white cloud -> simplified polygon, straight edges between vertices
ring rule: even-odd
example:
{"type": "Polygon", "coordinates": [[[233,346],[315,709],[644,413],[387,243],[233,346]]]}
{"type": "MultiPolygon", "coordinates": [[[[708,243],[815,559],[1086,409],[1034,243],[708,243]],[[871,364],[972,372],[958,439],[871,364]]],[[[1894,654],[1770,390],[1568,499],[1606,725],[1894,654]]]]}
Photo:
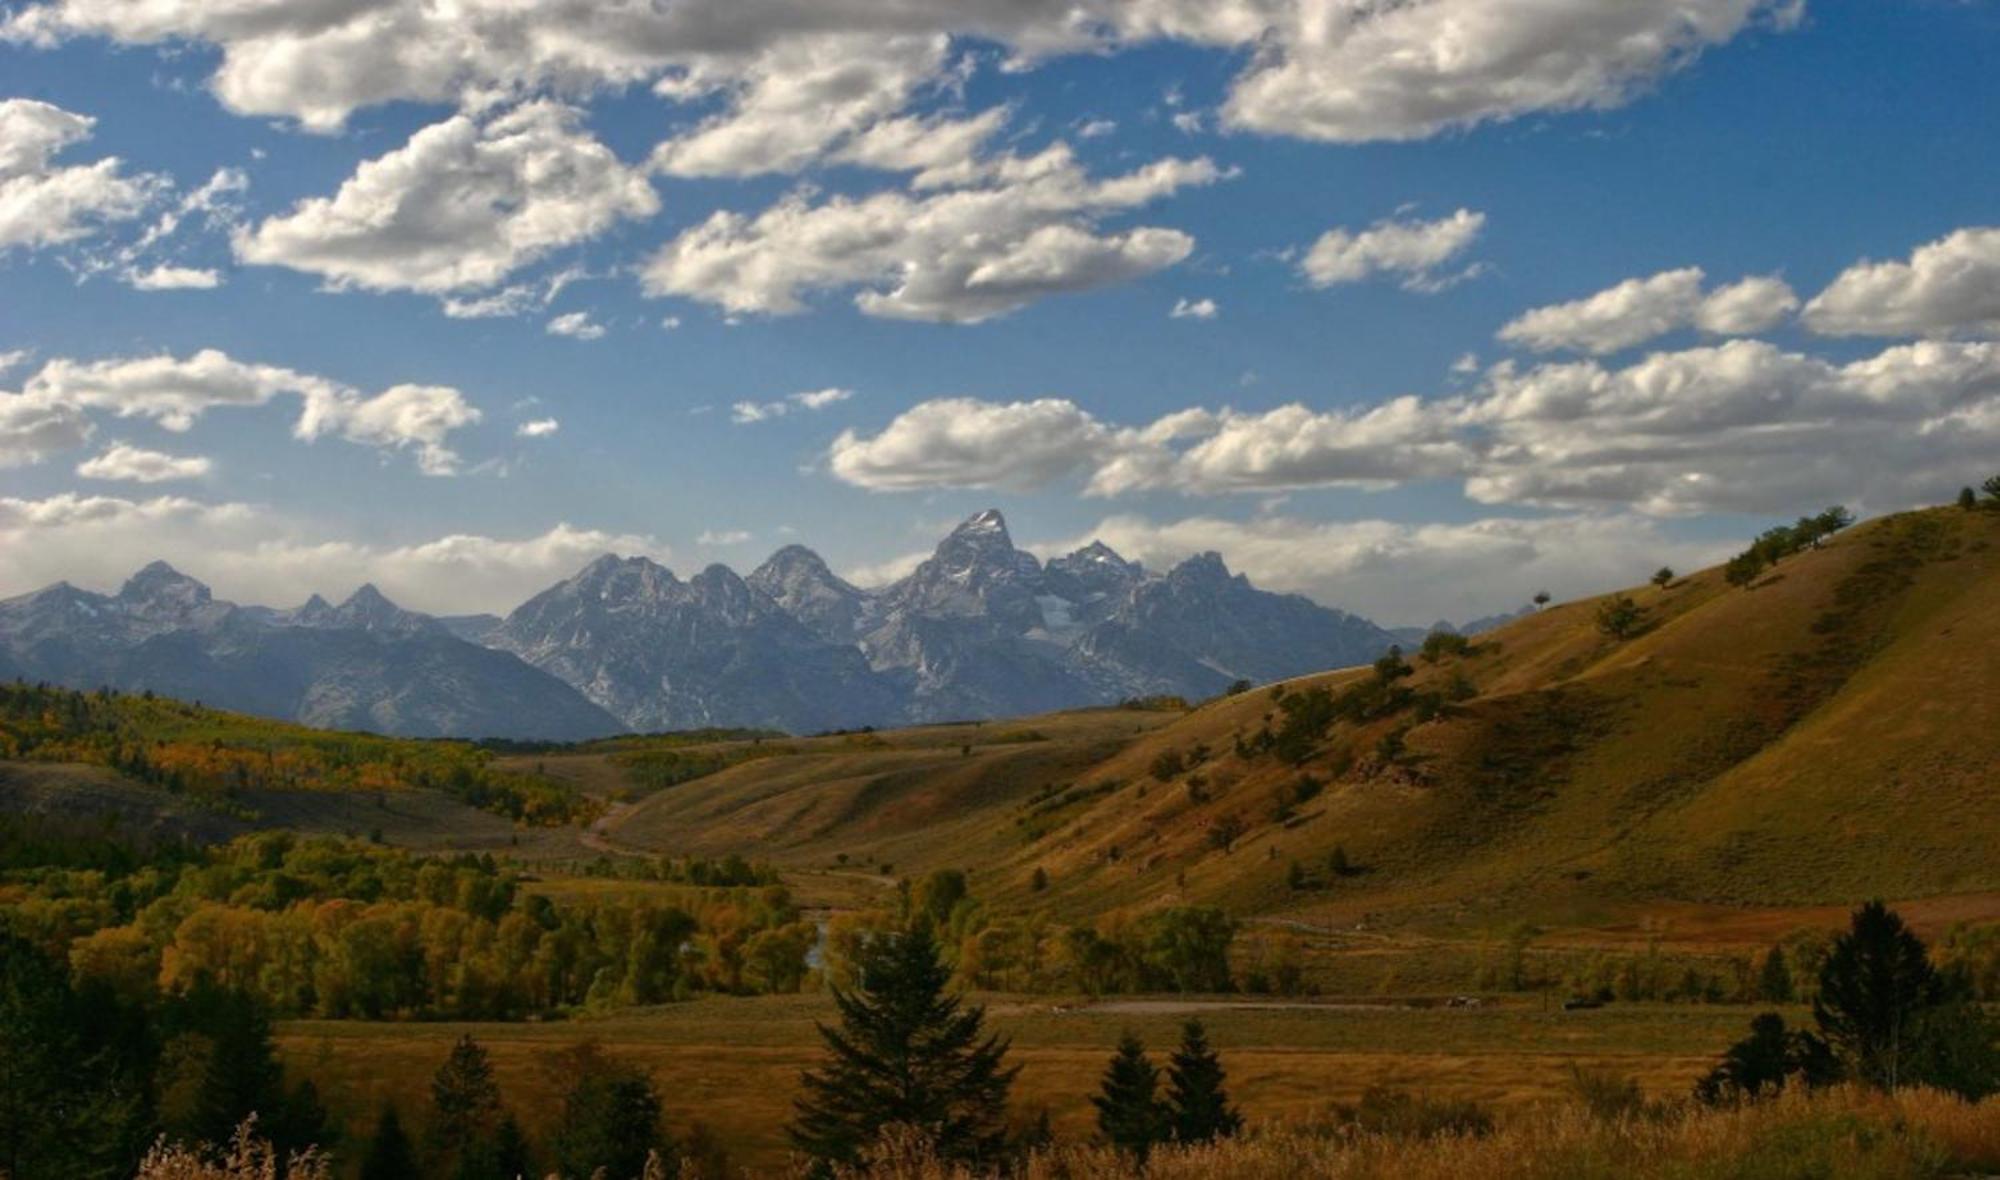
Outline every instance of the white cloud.
{"type": "Polygon", "coordinates": [[[115,443],[102,453],[77,465],[76,474],[82,477],[102,480],[153,483],[198,478],[209,473],[213,465],[209,458],[198,456],[177,456],[132,446],[124,443],[115,443]]]}
{"type": "Polygon", "coordinates": [[[455,388],[401,383],[369,398],[344,389],[325,396],[309,397],[293,433],[306,441],[331,433],[349,441],[389,449],[414,448],[420,469],[428,475],[451,475],[458,469],[458,456],[444,444],[452,431],[478,422],[482,416],[455,388]]]}
{"type": "Polygon", "coordinates": [[[753,539],[753,534],[744,530],[705,530],[697,537],[697,543],[704,546],[724,547],[744,544],[753,539]]]}
{"type": "Polygon", "coordinates": [[[1508,120],[1530,113],[1620,106],[1659,78],[1689,63],[1704,49],[1731,41],[1759,16],[1788,27],[1804,7],[1796,0],[1409,0],[1399,3],[1294,3],[1217,5],[1228,14],[1255,7],[1267,15],[1257,54],[1237,80],[1224,107],[1224,120],[1241,129],[1338,142],[1418,139],[1484,122],[1508,120]]]}
{"type": "Polygon", "coordinates": [[[79,407],[42,396],[0,392],[0,468],[37,463],[52,453],[76,448],[87,442],[94,432],[94,427],[79,407]]]}
{"type": "Polygon", "coordinates": [[[669,315],[662,318],[660,322],[660,327],[666,331],[677,331],[682,325],[682,321],[679,316],[669,315]]]}
{"type": "Polygon", "coordinates": [[[1070,475],[1092,462],[1109,442],[1111,432],[1073,403],[1059,398],[999,405],[967,397],[923,402],[900,415],[878,434],[868,439],[851,430],[843,431],[829,449],[829,467],[840,480],[874,490],[904,490],[933,487],[1028,489],[1070,475]]]}
{"type": "Polygon", "coordinates": [[[213,289],[221,285],[222,280],[218,271],[207,268],[194,268],[162,264],[144,270],[128,269],[123,273],[123,280],[135,289],[145,291],[213,289]]]}
{"type": "Polygon", "coordinates": [[[459,533],[408,545],[384,546],[326,537],[315,525],[256,505],[166,496],[141,500],[67,493],[43,499],[0,498],[0,549],[11,556],[0,568],[0,595],[17,594],[63,579],[89,587],[114,588],[146,561],[162,559],[211,584],[220,597],[247,603],[290,606],[317,592],[338,596],[369,580],[403,606],[437,613],[508,610],[607,551],[669,559],[670,549],[653,538],[559,524],[539,534],[514,539],[459,533]]]}
{"type": "Polygon", "coordinates": [[[552,436],[560,430],[559,420],[551,417],[522,422],[516,428],[515,433],[517,437],[528,438],[542,438],[552,436]]]}
{"type": "Polygon", "coordinates": [[[1175,128],[1185,134],[1198,134],[1204,129],[1204,121],[1202,116],[1199,112],[1189,111],[1181,111],[1171,115],[1171,122],[1175,128]]]}
{"type": "Polygon", "coordinates": [[[1799,302],[1789,286],[1776,277],[1756,276],[1704,293],[1705,273],[1700,267],[1688,267],[1624,281],[1584,299],[1532,309],[1501,328],[1497,338],[1538,351],[1569,350],[1603,355],[1619,352],[1671,332],[1693,327],[1718,335],[1747,335],[1771,328],[1797,308],[1799,302]]]}
{"type": "Polygon", "coordinates": [[[1100,118],[1085,120],[1077,128],[1078,137],[1086,140],[1105,137],[1115,133],[1118,125],[1114,120],[1100,118]]]}
{"type": "Polygon", "coordinates": [[[1135,515],[1113,515],[1078,536],[1029,547],[1044,556],[1054,556],[1099,538],[1126,557],[1160,570],[1197,553],[1214,551],[1262,588],[1297,593],[1387,624],[1426,625],[1441,618],[1459,622],[1523,606],[1543,587],[1566,599],[1637,584],[1663,563],[1681,569],[1698,568],[1725,557],[1732,543],[1685,541],[1669,536],[1651,519],[1624,513],[1528,518],[1497,517],[1463,524],[1415,524],[1382,520],[1322,521],[1264,514],[1243,522],[1204,515],[1160,522],[1135,515]]]}
{"type": "Polygon", "coordinates": [[[1176,319],[1189,318],[1206,320],[1215,318],[1219,312],[1219,305],[1211,298],[1201,298],[1192,301],[1184,297],[1177,299],[1169,313],[1170,318],[1176,319]]]}
{"type": "Polygon", "coordinates": [[[107,223],[128,220],[143,212],[165,184],[155,175],[127,175],[121,161],[112,156],[87,165],[59,166],[52,162],[57,155],[90,137],[96,120],[44,102],[16,97],[0,101],[0,254],[17,247],[30,249],[68,243],[90,235],[107,223]]]}
{"type": "Polygon", "coordinates": [[[1336,141],[1407,139],[1526,113],[1615,106],[1766,15],[1773,26],[1789,24],[1803,6],[1796,0],[1417,0],[1385,5],[1311,0],[1078,0],[928,0],[922,3],[832,3],[822,0],[671,4],[396,0],[326,3],[215,3],[198,0],[45,0],[0,23],[0,36],[46,46],[72,36],[99,36],[126,44],[206,43],[220,49],[210,88],[224,105],[242,114],[288,116],[322,132],[338,129],[355,109],[396,101],[474,104],[534,93],[576,94],[665,79],[669,96],[729,91],[733,105],[715,125],[701,129],[714,159],[744,158],[744,140],[795,150],[891,104],[902,92],[901,72],[853,65],[868,47],[893,60],[904,45],[957,36],[1007,45],[1010,68],[1027,68],[1052,53],[1113,50],[1162,38],[1241,54],[1246,62],[1228,97],[1223,118],[1239,129],[1336,141]],[[808,108],[784,82],[761,84],[788,53],[823,109],[808,108]],[[813,65],[810,46],[844,38],[853,44],[831,82],[813,65]],[[772,127],[788,114],[802,127],[772,127]]]}
{"type": "Polygon", "coordinates": [[[896,556],[880,562],[868,563],[849,567],[841,572],[841,576],[851,584],[865,588],[878,588],[897,581],[913,572],[921,563],[934,555],[932,550],[923,550],[896,556]]]}
{"type": "Polygon", "coordinates": [[[1329,486],[1379,488],[1426,480],[1460,480],[1469,498],[1484,503],[1639,511],[1652,516],[1721,511],[1783,513],[1834,500],[1883,509],[1943,499],[2000,452],[2000,343],[1922,342],[1842,365],[1747,339],[1652,356],[1621,369],[1587,361],[1535,366],[1494,365],[1472,393],[1431,399],[1404,397],[1366,407],[1322,411],[1296,404],[1259,412],[1189,408],[1131,428],[1105,423],[1067,399],[996,403],[959,398],[920,403],[871,436],[845,431],[828,451],[829,470],[845,482],[870,489],[1029,488],[1064,479],[1082,479],[1088,494],[1110,496],[1148,491],[1259,494],[1329,486]]]}
{"type": "MultiPolygon", "coordinates": [[[[282,266],[321,276],[335,289],[407,290],[443,295],[488,287],[554,250],[591,239],[622,219],[650,216],[660,208],[657,196],[641,170],[627,167],[582,127],[579,111],[559,103],[539,100],[488,117],[460,114],[417,131],[404,146],[360,165],[334,196],[304,199],[290,211],[235,234],[236,256],[245,263],[282,266]]],[[[450,314],[494,314],[491,304],[460,301],[450,314]]]]}
{"type": "Polygon", "coordinates": [[[606,334],[606,328],[592,320],[588,312],[578,311],[556,316],[546,324],[545,331],[549,334],[589,341],[600,339],[606,334]]]}
{"type": "MultiPolygon", "coordinates": [[[[303,440],[333,434],[354,442],[386,449],[415,448],[421,468],[439,475],[455,470],[457,456],[444,445],[451,430],[477,422],[481,416],[457,390],[442,386],[398,385],[372,397],[326,378],[281,367],[239,361],[218,350],[206,349],[182,359],[167,354],[86,362],[57,357],[28,379],[13,413],[25,421],[44,420],[43,433],[65,436],[64,420],[85,429],[72,445],[78,445],[89,432],[80,412],[100,409],[121,418],[144,417],[173,432],[186,432],[203,413],[213,408],[262,406],[281,394],[299,396],[302,408],[293,433],[303,440]]],[[[14,450],[38,453],[55,447],[19,444],[14,450]]],[[[0,408],[0,437],[4,437],[6,411],[0,408]]]]}
{"type": "Polygon", "coordinates": [[[722,210],[667,244],[646,263],[642,277],[648,294],[697,298],[736,313],[790,314],[805,310],[805,296],[820,290],[860,287],[855,303],[867,315],[949,322],[975,322],[1001,315],[1046,296],[1115,284],[1171,266],[1188,256],[1194,240],[1177,230],[1151,227],[1101,233],[1094,223],[1102,216],[1144,205],[1188,186],[1212,183],[1224,174],[1207,160],[1162,159],[1126,175],[1098,180],[1087,177],[1067,146],[1059,143],[1032,157],[1004,156],[982,165],[980,176],[966,187],[919,196],[892,190],[857,199],[837,195],[817,203],[797,192],[753,217],[722,210]]]}
{"type": "MultiPolygon", "coordinates": [[[[920,88],[939,81],[947,64],[948,38],[938,33],[885,38],[873,33],[837,32],[781,39],[742,59],[718,56],[701,59],[657,87],[666,96],[681,100],[719,93],[731,96],[727,108],[686,133],[659,145],[651,164],[664,173],[685,177],[741,176],[796,172],[843,147],[855,150],[863,162],[889,167],[856,140],[878,129],[904,108],[920,88]]],[[[898,130],[883,134],[906,137],[916,128],[906,119],[898,130]]],[[[968,153],[977,143],[960,146],[968,153]]]]}
{"type": "Polygon", "coordinates": [[[1861,262],[1847,269],[1805,307],[1802,319],[1813,332],[1837,336],[1895,336],[2000,335],[2000,227],[1974,227],[1959,230],[1916,249],[1907,262],[1861,262]]]}
{"type": "Polygon", "coordinates": [[[1386,219],[1359,233],[1336,227],[1322,235],[1300,261],[1300,271],[1314,287],[1358,282],[1383,273],[1398,275],[1405,290],[1433,292],[1478,272],[1476,266],[1451,275],[1438,275],[1438,269],[1457,259],[1474,243],[1485,225],[1485,214],[1461,208],[1449,217],[1433,221],[1386,219]]]}
{"type": "Polygon", "coordinates": [[[785,416],[796,410],[818,411],[850,399],[853,395],[851,390],[830,387],[825,389],[795,393],[781,399],[766,402],[738,401],[731,406],[731,420],[738,424],[751,424],[785,416]]]}

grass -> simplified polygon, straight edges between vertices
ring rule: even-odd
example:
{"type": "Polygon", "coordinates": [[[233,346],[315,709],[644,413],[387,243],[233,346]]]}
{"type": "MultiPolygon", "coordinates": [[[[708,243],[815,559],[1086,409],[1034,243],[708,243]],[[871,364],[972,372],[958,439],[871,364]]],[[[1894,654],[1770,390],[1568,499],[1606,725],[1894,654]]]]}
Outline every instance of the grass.
{"type": "MultiPolygon", "coordinates": [[[[1565,1094],[1573,1065],[1602,1067],[1637,1078],[1653,1098],[1683,1095],[1748,1021],[1746,1008],[1639,1005],[1566,1013],[1532,1002],[1463,1010],[1244,1001],[1192,1001],[1176,997],[1100,1001],[988,996],[990,1023],[1012,1041],[1011,1058],[1025,1067],[1015,1090],[1017,1113],[1046,1107],[1059,1134],[1080,1138],[1090,1134],[1089,1095],[1118,1035],[1130,1028],[1163,1054],[1177,1038],[1181,1021],[1199,1014],[1230,1071],[1232,1093],[1254,1119],[1294,1122],[1319,1118],[1380,1083],[1515,1111],[1565,1094]]],[[[782,1135],[798,1073],[819,1058],[814,1022],[831,1017],[830,999],[809,995],[746,998],[708,997],[680,1005],[560,1023],[479,1025],[293,1021],[280,1028],[280,1044],[289,1067],[313,1078],[326,1104],[354,1135],[361,1135],[386,1097],[410,1113],[422,1111],[431,1074],[458,1036],[468,1031],[488,1047],[508,1102],[536,1133],[546,1133],[560,1083],[542,1064],[556,1050],[585,1038],[650,1069],[667,1100],[669,1125],[684,1135],[697,1120],[708,1126],[738,1162],[772,1168],[785,1157],[782,1135]]]]}

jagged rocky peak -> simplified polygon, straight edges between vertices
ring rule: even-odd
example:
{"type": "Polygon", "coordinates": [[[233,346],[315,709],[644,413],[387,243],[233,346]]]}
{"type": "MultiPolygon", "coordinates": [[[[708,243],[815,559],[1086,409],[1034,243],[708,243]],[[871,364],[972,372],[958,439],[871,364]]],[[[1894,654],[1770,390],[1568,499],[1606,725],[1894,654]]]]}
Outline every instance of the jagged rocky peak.
{"type": "Polygon", "coordinates": [[[562,586],[609,600],[645,601],[679,597],[683,585],[670,569],[642,556],[621,557],[607,554],[592,562],[562,586]]]}
{"type": "Polygon", "coordinates": [[[433,630],[439,626],[429,616],[403,609],[389,599],[371,582],[355,590],[340,606],[328,613],[327,622],[333,625],[380,632],[409,632],[433,630]]]}
{"type": "Polygon", "coordinates": [[[1248,582],[1240,575],[1232,575],[1220,554],[1214,551],[1207,551],[1191,556],[1172,568],[1168,575],[1170,581],[1185,585],[1221,585],[1236,581],[1248,582]]]}
{"type": "Polygon", "coordinates": [[[206,605],[212,601],[211,591],[206,585],[181,573],[164,561],[153,561],[127,580],[117,595],[118,601],[126,607],[150,613],[185,613],[206,605]]]}
{"type": "Polygon", "coordinates": [[[867,608],[867,594],[835,575],[816,552],[796,543],[780,549],[749,575],[747,582],[805,625],[824,637],[841,642],[851,642],[867,608]]]}

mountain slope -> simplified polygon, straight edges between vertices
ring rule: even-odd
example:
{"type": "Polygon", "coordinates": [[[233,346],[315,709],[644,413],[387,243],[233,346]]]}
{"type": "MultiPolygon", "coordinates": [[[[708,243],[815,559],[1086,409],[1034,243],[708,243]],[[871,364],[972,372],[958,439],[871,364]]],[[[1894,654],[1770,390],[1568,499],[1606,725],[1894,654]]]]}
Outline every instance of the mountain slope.
{"type": "Polygon", "coordinates": [[[62,584],[0,603],[0,665],[13,676],[81,688],[106,687],[157,693],[311,725],[417,737],[451,736],[580,739],[615,732],[619,724],[565,684],[508,655],[455,638],[434,620],[402,610],[368,586],[337,608],[316,598],[295,612],[280,612],[216,601],[206,586],[157,561],[139,572],[114,596],[98,595],[62,584]]]}
{"type": "MultiPolygon", "coordinates": [[[[1801,905],[2000,891],[2000,845],[1990,837],[2000,806],[2000,513],[1937,509],[1876,520],[1784,560],[1747,589],[1730,586],[1717,570],[1627,592],[1644,614],[1637,634],[1614,639],[1597,626],[1598,599],[1554,606],[1480,636],[1463,654],[1343,671],[1228,696],[1088,753],[1053,742],[941,841],[891,823],[898,790],[855,791],[835,810],[808,801],[830,784],[776,756],[650,798],[620,821],[649,844],[672,849],[697,814],[712,831],[778,831],[772,816],[817,815],[809,830],[780,840],[780,854],[805,859],[893,850],[899,873],[949,865],[977,867],[982,895],[1025,903],[1037,867],[1050,878],[1035,904],[1076,914],[1184,900],[1340,922],[1394,914],[1417,924],[1597,920],[1667,901],[1801,905]],[[1328,723],[1288,744],[1287,718],[1310,714],[1321,703],[1328,723]],[[1335,876],[1324,867],[1337,847],[1353,871],[1335,876]]],[[[1052,718],[1016,723],[1041,732],[1052,718]]]]}

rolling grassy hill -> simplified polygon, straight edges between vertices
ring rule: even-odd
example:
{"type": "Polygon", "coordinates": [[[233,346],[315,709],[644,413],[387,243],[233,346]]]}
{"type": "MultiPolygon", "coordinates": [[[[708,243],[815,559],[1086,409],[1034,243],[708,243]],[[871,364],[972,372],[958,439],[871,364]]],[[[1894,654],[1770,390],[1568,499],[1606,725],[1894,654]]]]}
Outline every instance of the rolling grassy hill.
{"type": "MultiPolygon", "coordinates": [[[[1615,925],[1642,904],[1803,905],[2000,891],[2000,843],[1990,839],[2000,785],[2000,512],[1933,509],[1874,520],[1782,561],[1747,587],[1730,586],[1718,569],[1626,592],[1642,612],[1636,633],[1613,639],[1598,626],[1599,599],[1552,606],[1388,681],[1401,703],[1337,721],[1283,758],[1260,742],[1311,689],[1337,696],[1367,687],[1377,673],[1356,668],[1256,689],[1181,713],[1092,711],[993,724],[797,742],[623,806],[599,826],[614,846],[681,853],[749,852],[801,867],[891,864],[898,876],[946,866],[971,868],[980,895],[1074,917],[1185,900],[1333,925],[1393,915],[1414,927],[1529,919],[1552,925],[1615,925]],[[1326,868],[1338,847],[1349,871],[1326,868]],[[1048,890],[1030,896],[1038,867],[1048,890]]],[[[579,755],[549,774],[583,773],[595,755],[579,755]]]]}

